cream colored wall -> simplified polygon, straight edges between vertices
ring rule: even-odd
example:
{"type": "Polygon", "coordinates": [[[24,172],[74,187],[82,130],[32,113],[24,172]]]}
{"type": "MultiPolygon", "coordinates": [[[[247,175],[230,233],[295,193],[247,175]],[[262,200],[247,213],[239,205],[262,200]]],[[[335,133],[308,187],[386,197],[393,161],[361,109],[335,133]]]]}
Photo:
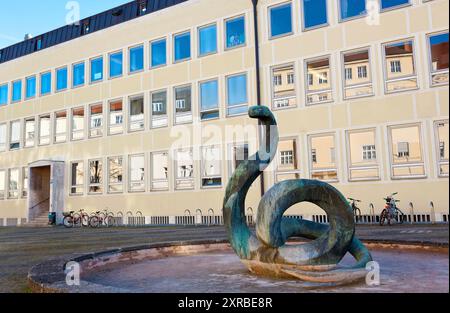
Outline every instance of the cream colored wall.
{"type": "MultiPolygon", "coordinates": [[[[339,182],[335,184],[345,195],[363,199],[362,210],[366,214],[369,202],[381,209],[385,194],[398,191],[403,204],[412,201],[417,211],[429,212],[428,204],[432,199],[438,212],[448,212],[448,178],[438,178],[433,120],[448,119],[448,86],[430,88],[425,34],[448,29],[448,0],[436,0],[425,3],[414,1],[416,5],[380,14],[380,26],[368,26],[363,18],[341,23],[337,21],[337,1],[328,0],[330,26],[301,33],[300,0],[293,0],[294,35],[270,40],[268,35],[267,12],[268,6],[285,1],[260,0],[259,11],[263,105],[271,105],[271,68],[280,64],[295,63],[297,99],[297,107],[276,111],[281,137],[292,137],[297,139],[300,172],[302,177],[310,178],[308,143],[308,135],[334,132],[336,136],[336,157],[339,182]],[[423,147],[427,177],[423,179],[403,180],[391,180],[387,130],[387,125],[422,122],[423,147]],[[390,95],[384,93],[383,65],[381,47],[384,42],[414,37],[419,89],[390,95]],[[348,182],[345,130],[376,127],[381,176],[380,181],[348,182]],[[344,101],[342,94],[341,52],[370,46],[371,66],[375,95],[371,97],[344,101]],[[333,89],[334,102],[306,107],[304,60],[330,55],[331,70],[328,78],[333,89]]],[[[167,88],[169,128],[149,130],[149,115],[146,111],[146,128],[144,132],[112,136],[0,153],[0,169],[24,166],[31,162],[52,157],[64,158],[66,162],[66,209],[109,209],[115,211],[141,211],[148,216],[184,215],[186,208],[193,213],[200,208],[205,216],[211,207],[219,216],[225,187],[205,190],[200,188],[200,161],[195,162],[195,191],[174,191],[174,169],[171,163],[170,192],[149,192],[132,194],[89,196],[69,196],[69,162],[101,157],[131,154],[146,152],[147,165],[150,151],[168,150],[175,139],[169,135],[182,128],[173,125],[173,87],[192,83],[193,103],[193,115],[198,116],[198,82],[212,78],[219,78],[220,119],[202,123],[206,125],[215,125],[224,130],[227,125],[256,125],[245,116],[226,118],[225,79],[226,75],[247,72],[249,104],[256,104],[252,10],[251,0],[192,0],[185,3],[0,65],[0,84],[68,65],[70,78],[72,64],[102,55],[106,63],[108,53],[124,49],[124,76],[113,80],[106,79],[102,82],[18,103],[0,107],[0,122],[13,120],[71,108],[101,102],[106,106],[108,100],[123,98],[125,104],[130,95],[144,94],[147,110],[151,92],[167,88]],[[192,43],[192,57],[191,61],[173,64],[171,54],[166,67],[148,70],[149,41],[167,37],[168,51],[172,52],[172,34],[191,29],[192,43]],[[224,19],[246,14],[247,46],[224,52],[224,19]],[[219,53],[201,58],[197,57],[197,26],[218,22],[219,53]],[[127,76],[127,47],[145,43],[145,71],[127,76]]],[[[26,199],[13,200],[0,200],[0,217],[26,217],[26,199]]],[[[247,206],[256,209],[259,201],[259,182],[255,182],[247,199],[247,206]]],[[[266,190],[274,183],[275,171],[268,171],[265,176],[266,190]]],[[[229,163],[222,162],[223,182],[229,179],[229,163]]],[[[319,211],[292,208],[288,212],[308,215],[319,211]]],[[[226,154],[226,144],[217,139],[226,154]]]]}

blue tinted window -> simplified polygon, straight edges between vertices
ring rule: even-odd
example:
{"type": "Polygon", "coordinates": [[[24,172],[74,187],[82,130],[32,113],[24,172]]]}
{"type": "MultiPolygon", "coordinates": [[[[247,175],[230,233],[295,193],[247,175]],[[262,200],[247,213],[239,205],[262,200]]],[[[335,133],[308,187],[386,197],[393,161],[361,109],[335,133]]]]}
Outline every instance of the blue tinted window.
{"type": "Polygon", "coordinates": [[[91,76],[90,78],[91,82],[95,82],[103,80],[103,57],[101,57],[91,60],[90,64],[91,70],[91,76]]]}
{"type": "Polygon", "coordinates": [[[292,10],[291,3],[271,8],[270,11],[270,15],[271,37],[279,36],[284,34],[288,34],[292,32],[292,10]]]}
{"type": "Polygon", "coordinates": [[[216,25],[212,25],[210,26],[204,27],[199,30],[199,51],[200,55],[204,55],[217,52],[217,29],[216,25]]]}
{"type": "Polygon", "coordinates": [[[144,48],[143,46],[139,46],[137,47],[131,48],[129,52],[130,53],[129,58],[129,69],[130,73],[132,73],[138,71],[143,70],[144,66],[144,48]]]}
{"type": "Polygon", "coordinates": [[[40,94],[43,95],[49,94],[51,91],[51,72],[47,72],[49,73],[45,73],[41,74],[40,79],[40,94]]]}
{"type": "Polygon", "coordinates": [[[26,78],[26,98],[32,98],[36,96],[36,78],[37,77],[34,76],[26,78]]]}
{"type": "Polygon", "coordinates": [[[166,40],[167,39],[163,39],[151,43],[151,66],[154,67],[165,65],[167,61],[166,40]]]}
{"type": "Polygon", "coordinates": [[[6,105],[8,102],[8,84],[5,84],[0,86],[0,105],[6,105]]]}
{"type": "Polygon", "coordinates": [[[85,84],[85,62],[73,65],[73,87],[77,87],[85,84]]]}
{"type": "Polygon", "coordinates": [[[240,17],[235,19],[229,20],[226,23],[226,48],[230,48],[238,46],[245,44],[246,40],[245,33],[245,19],[244,17],[240,17]]]}
{"type": "Polygon", "coordinates": [[[120,76],[123,74],[123,54],[122,52],[118,52],[110,55],[109,66],[109,76],[112,78],[120,76]]]}
{"type": "Polygon", "coordinates": [[[19,81],[13,82],[12,89],[12,102],[20,101],[22,97],[22,82],[21,80],[19,81]]]}
{"type": "Polygon", "coordinates": [[[409,0],[381,0],[381,9],[385,9],[394,7],[402,5],[410,3],[409,2],[409,0]]]}
{"type": "Polygon", "coordinates": [[[215,79],[214,81],[205,82],[200,85],[201,101],[201,110],[203,111],[213,109],[218,107],[218,83],[215,79]]]}
{"type": "Polygon", "coordinates": [[[430,36],[429,38],[432,67],[432,71],[434,72],[442,70],[448,70],[449,66],[449,32],[430,36]]]}
{"type": "Polygon", "coordinates": [[[67,89],[67,82],[68,78],[67,67],[63,67],[65,68],[58,69],[56,72],[56,90],[58,91],[62,90],[67,89]]]}
{"type": "Polygon", "coordinates": [[[247,96],[247,77],[245,74],[243,75],[234,76],[227,78],[227,97],[228,113],[229,115],[245,113],[248,109],[247,106],[241,106],[247,104],[248,99],[247,96]],[[238,106],[237,108],[233,108],[234,106],[238,106]]]}
{"type": "Polygon", "coordinates": [[[327,9],[326,0],[303,0],[303,7],[304,27],[305,29],[314,27],[322,25],[327,23],[327,9]]]}
{"type": "Polygon", "coordinates": [[[191,54],[190,33],[188,32],[189,33],[179,34],[181,35],[176,35],[174,39],[175,49],[175,61],[179,61],[182,60],[191,58],[191,54]]]}
{"type": "Polygon", "coordinates": [[[340,0],[340,16],[341,20],[349,19],[350,18],[365,15],[366,13],[366,0],[340,0]]]}

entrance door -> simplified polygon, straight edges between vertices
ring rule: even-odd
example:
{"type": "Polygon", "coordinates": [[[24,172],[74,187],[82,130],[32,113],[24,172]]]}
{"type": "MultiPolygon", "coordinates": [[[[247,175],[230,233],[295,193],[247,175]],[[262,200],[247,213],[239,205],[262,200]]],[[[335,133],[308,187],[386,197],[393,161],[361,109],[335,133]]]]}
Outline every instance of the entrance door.
{"type": "Polygon", "coordinates": [[[29,198],[29,220],[31,221],[39,217],[47,216],[50,211],[50,186],[51,166],[43,166],[41,167],[31,167],[30,170],[29,181],[30,179],[29,198]]]}

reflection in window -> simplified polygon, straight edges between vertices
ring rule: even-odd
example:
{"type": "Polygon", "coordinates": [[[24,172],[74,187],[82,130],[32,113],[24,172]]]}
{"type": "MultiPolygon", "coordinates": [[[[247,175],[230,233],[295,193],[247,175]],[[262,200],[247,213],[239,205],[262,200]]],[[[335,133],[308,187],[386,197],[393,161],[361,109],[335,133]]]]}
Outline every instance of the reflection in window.
{"type": "Polygon", "coordinates": [[[246,114],[248,110],[248,105],[247,82],[247,75],[245,74],[238,75],[227,77],[227,115],[229,116],[233,115],[246,114]]]}
{"type": "Polygon", "coordinates": [[[235,145],[231,147],[231,159],[230,173],[236,169],[242,162],[249,159],[249,146],[246,142],[245,144],[241,144],[235,145]]]}
{"type": "Polygon", "coordinates": [[[341,20],[345,20],[357,17],[366,15],[367,14],[366,7],[366,0],[339,0],[340,8],[340,18],[341,20]]]}
{"type": "Polygon", "coordinates": [[[385,60],[386,86],[386,92],[390,93],[391,92],[414,89],[418,87],[417,80],[417,76],[415,67],[414,54],[413,50],[414,48],[414,44],[412,40],[408,41],[393,43],[384,45],[385,60]]]}
{"type": "Polygon", "coordinates": [[[2,123],[4,124],[0,124],[0,152],[2,152],[6,150],[7,132],[7,127],[6,123],[2,123]]]}
{"type": "Polygon", "coordinates": [[[103,191],[103,174],[102,161],[100,160],[90,160],[89,163],[89,193],[102,193],[103,191]]]}
{"type": "Polygon", "coordinates": [[[116,100],[118,101],[113,101],[109,103],[109,135],[123,134],[123,104],[122,100],[116,100]]]}
{"type": "Polygon", "coordinates": [[[270,8],[270,37],[276,37],[292,33],[292,3],[288,3],[280,5],[270,8]]]}
{"type": "Polygon", "coordinates": [[[399,6],[401,6],[409,3],[410,0],[381,0],[381,9],[383,10],[396,7],[399,6]]]}
{"type": "Polygon", "coordinates": [[[447,32],[445,33],[429,36],[429,41],[431,64],[431,69],[432,85],[448,84],[449,78],[449,33],[447,32]]]}
{"type": "Polygon", "coordinates": [[[54,139],[55,143],[59,143],[64,142],[67,140],[67,111],[61,111],[55,113],[55,130],[54,139]]]}
{"type": "Polygon", "coordinates": [[[160,39],[162,40],[155,41],[151,43],[151,65],[152,67],[156,67],[164,65],[167,63],[166,39],[160,39]]]}
{"type": "Polygon", "coordinates": [[[139,155],[131,155],[129,158],[129,192],[145,192],[145,156],[142,154],[139,155]]]}
{"type": "Polygon", "coordinates": [[[236,18],[226,21],[226,48],[233,48],[245,45],[246,40],[245,31],[245,18],[246,17],[243,16],[236,18]]]}
{"type": "Polygon", "coordinates": [[[103,136],[103,104],[99,103],[101,104],[94,104],[90,105],[89,120],[90,118],[89,127],[90,127],[89,132],[89,137],[92,138],[99,137],[103,136]]]}
{"type": "Polygon", "coordinates": [[[47,72],[40,75],[40,92],[41,96],[51,93],[51,83],[52,85],[51,78],[51,72],[47,72]]]}
{"type": "Polygon", "coordinates": [[[168,177],[168,152],[159,152],[157,153],[151,153],[151,190],[168,190],[169,186],[168,177]]]}
{"type": "Polygon", "coordinates": [[[39,145],[46,145],[50,144],[51,121],[51,119],[50,115],[39,116],[39,145]]]}
{"type": "Polygon", "coordinates": [[[152,122],[152,126],[150,127],[155,128],[164,127],[168,125],[167,110],[167,91],[162,91],[158,92],[155,92],[151,94],[152,110],[152,114],[151,118],[152,122]]]}
{"type": "Polygon", "coordinates": [[[373,87],[371,79],[370,65],[369,56],[369,50],[361,50],[363,51],[345,53],[343,57],[344,61],[344,71],[345,75],[344,86],[344,97],[347,99],[366,96],[373,95],[373,87]]]}
{"type": "Polygon", "coordinates": [[[303,13],[304,29],[309,29],[319,27],[323,25],[327,24],[328,20],[327,19],[327,7],[326,0],[303,0],[303,13]]]}
{"type": "Polygon", "coordinates": [[[21,128],[21,124],[20,120],[16,121],[11,122],[10,127],[10,150],[15,150],[20,148],[21,128]]]}
{"type": "Polygon", "coordinates": [[[438,149],[439,171],[440,176],[449,176],[449,121],[443,122],[437,122],[435,123],[437,138],[438,149]]]}
{"type": "Polygon", "coordinates": [[[120,51],[119,52],[113,53],[109,55],[109,77],[112,78],[122,76],[123,72],[123,53],[124,52],[120,51]]]}
{"type": "Polygon", "coordinates": [[[0,170],[0,200],[3,200],[5,197],[6,178],[6,174],[5,170],[0,170]]]}
{"type": "Polygon", "coordinates": [[[295,83],[295,74],[294,65],[288,65],[275,68],[272,70],[273,84],[273,108],[275,109],[280,108],[295,107],[297,103],[295,83]]]}
{"type": "Polygon", "coordinates": [[[217,52],[217,26],[214,24],[215,25],[211,25],[199,28],[199,55],[202,56],[210,54],[217,52]]]}
{"type": "Polygon", "coordinates": [[[219,110],[218,87],[218,80],[211,80],[213,81],[204,82],[200,84],[200,110],[201,120],[206,120],[220,117],[219,116],[219,110]]]}
{"type": "Polygon", "coordinates": [[[143,70],[144,66],[144,49],[143,45],[135,47],[129,49],[129,72],[132,73],[143,70]]]}
{"type": "Polygon", "coordinates": [[[412,126],[406,126],[390,127],[389,131],[391,142],[391,152],[392,172],[393,178],[425,176],[425,171],[422,151],[420,129],[420,125],[414,125],[412,126]]]}
{"type": "Polygon", "coordinates": [[[108,159],[108,192],[111,193],[119,193],[123,192],[123,157],[111,157],[109,158],[108,159]]]}
{"type": "Polygon", "coordinates": [[[326,58],[306,62],[307,72],[307,78],[308,82],[307,87],[307,105],[310,105],[325,102],[332,101],[332,87],[330,78],[330,62],[328,57],[326,58]]]}
{"type": "Polygon", "coordinates": [[[64,68],[57,69],[56,72],[56,91],[61,91],[67,89],[68,82],[68,74],[67,67],[62,67],[64,68]]]}
{"type": "Polygon", "coordinates": [[[12,101],[10,102],[16,102],[21,101],[22,97],[22,82],[23,81],[19,80],[12,83],[12,101]]]}
{"type": "Polygon", "coordinates": [[[26,198],[28,194],[28,185],[29,181],[28,176],[28,170],[30,170],[26,167],[23,167],[22,170],[22,184],[21,182],[22,189],[21,196],[24,198],[26,198]]]}
{"type": "Polygon", "coordinates": [[[134,97],[130,98],[129,105],[129,131],[136,131],[143,130],[144,128],[144,97],[142,96],[137,96],[139,97],[134,97]]]}
{"type": "Polygon", "coordinates": [[[300,179],[300,170],[298,162],[296,140],[294,139],[289,139],[287,140],[280,140],[278,150],[278,158],[277,163],[278,167],[276,173],[276,178],[277,182],[292,179],[300,179]]]}
{"type": "Polygon", "coordinates": [[[71,123],[72,131],[72,140],[79,140],[84,139],[84,127],[85,123],[84,118],[84,107],[78,107],[80,108],[76,108],[72,109],[72,119],[71,123]]]}
{"type": "Polygon", "coordinates": [[[4,85],[0,85],[0,106],[2,105],[6,105],[8,102],[8,84],[2,84],[4,85]]]}
{"type": "Polygon", "coordinates": [[[30,118],[25,120],[24,133],[25,138],[24,139],[24,146],[27,147],[32,147],[35,145],[35,141],[36,135],[35,137],[36,131],[35,122],[35,118],[30,118]]]}
{"type": "Polygon", "coordinates": [[[26,78],[26,97],[27,99],[34,98],[36,95],[36,78],[37,77],[34,76],[26,78]]]}
{"type": "Polygon", "coordinates": [[[335,150],[335,136],[331,134],[332,135],[328,135],[310,136],[310,142],[311,178],[326,181],[337,181],[337,168],[335,150]]]}
{"type": "Polygon", "coordinates": [[[186,123],[192,122],[192,116],[191,93],[191,86],[181,87],[175,88],[175,124],[186,123]]]}
{"type": "Polygon", "coordinates": [[[201,176],[202,187],[213,187],[222,185],[221,168],[221,151],[220,147],[216,146],[211,146],[209,147],[203,147],[202,150],[201,176]]]}
{"type": "Polygon", "coordinates": [[[78,87],[84,85],[85,81],[85,63],[84,62],[77,64],[73,65],[72,71],[73,70],[72,82],[72,86],[74,87],[78,87]]]}
{"type": "Polygon", "coordinates": [[[376,145],[376,139],[375,128],[370,130],[353,131],[348,133],[349,165],[350,163],[349,172],[349,180],[379,179],[379,166],[376,145]]]}
{"type": "Polygon", "coordinates": [[[93,82],[97,82],[103,80],[103,57],[98,57],[100,58],[92,59],[90,62],[91,74],[90,81],[93,82]]]}
{"type": "Polygon", "coordinates": [[[193,150],[180,150],[175,152],[175,160],[176,176],[175,189],[194,189],[194,171],[193,150]]]}
{"type": "Polygon", "coordinates": [[[84,192],[84,164],[81,160],[81,162],[75,162],[71,163],[71,186],[70,193],[73,195],[83,194],[84,192]]]}
{"type": "Polygon", "coordinates": [[[174,58],[175,62],[186,60],[190,58],[191,56],[191,37],[190,32],[187,32],[182,34],[176,35],[174,37],[174,51],[175,53],[174,58]]]}
{"type": "Polygon", "coordinates": [[[19,196],[19,177],[20,173],[19,169],[9,169],[8,172],[8,198],[11,199],[17,199],[19,196]]]}

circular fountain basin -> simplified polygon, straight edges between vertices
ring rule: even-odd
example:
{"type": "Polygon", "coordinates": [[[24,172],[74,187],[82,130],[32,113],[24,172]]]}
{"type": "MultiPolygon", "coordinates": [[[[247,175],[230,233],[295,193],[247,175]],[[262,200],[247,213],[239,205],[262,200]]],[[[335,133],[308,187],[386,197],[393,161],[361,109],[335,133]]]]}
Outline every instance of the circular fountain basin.
{"type": "MultiPolygon", "coordinates": [[[[56,279],[58,273],[54,273],[55,282],[48,278],[46,285],[39,282],[36,268],[30,272],[29,280],[39,291],[70,292],[107,292],[172,293],[281,293],[322,292],[351,292],[355,293],[380,292],[449,292],[449,266],[448,249],[417,245],[409,245],[370,243],[366,244],[380,268],[380,285],[370,286],[363,282],[342,286],[336,286],[312,283],[289,279],[279,279],[257,276],[251,273],[235,254],[227,243],[213,243],[156,245],[147,247],[115,250],[73,259],[81,265],[82,273],[80,286],[67,286],[60,276],[56,279]]],[[[354,259],[348,254],[342,261],[342,265],[353,265],[354,259]]],[[[61,270],[62,260],[53,263],[61,270]]]]}

